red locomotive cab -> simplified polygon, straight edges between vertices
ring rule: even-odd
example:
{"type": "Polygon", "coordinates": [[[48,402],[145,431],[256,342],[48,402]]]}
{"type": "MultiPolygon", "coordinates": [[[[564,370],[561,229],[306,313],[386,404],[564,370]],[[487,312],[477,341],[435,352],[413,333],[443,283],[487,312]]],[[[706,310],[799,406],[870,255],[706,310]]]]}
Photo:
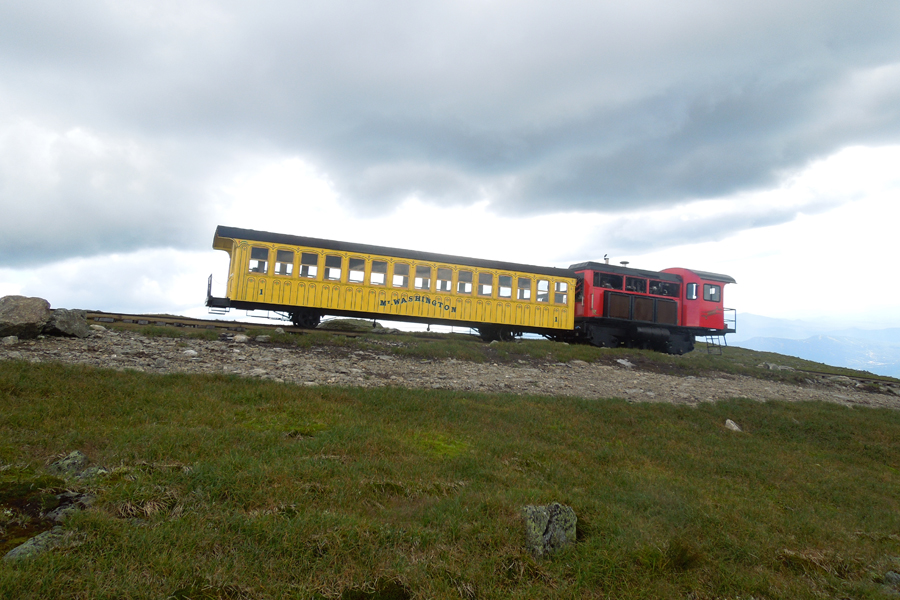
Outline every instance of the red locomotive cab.
{"type": "Polygon", "coordinates": [[[727,283],[737,283],[731,276],[701,271],[697,271],[681,268],[672,268],[661,271],[680,276],[683,282],[682,295],[682,325],[688,327],[696,327],[726,332],[733,332],[733,318],[726,318],[726,313],[733,310],[724,308],[723,299],[723,288],[727,283]]]}

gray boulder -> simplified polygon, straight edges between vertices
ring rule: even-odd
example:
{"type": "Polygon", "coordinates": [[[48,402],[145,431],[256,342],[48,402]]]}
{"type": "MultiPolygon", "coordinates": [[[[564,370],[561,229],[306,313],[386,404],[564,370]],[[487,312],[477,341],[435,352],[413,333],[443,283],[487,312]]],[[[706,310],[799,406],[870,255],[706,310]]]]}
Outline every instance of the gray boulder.
{"type": "Polygon", "coordinates": [[[526,530],[526,543],[532,555],[538,558],[558,551],[575,542],[577,518],[572,508],[558,503],[552,503],[548,505],[533,505],[525,506],[523,510],[526,530]]]}
{"type": "Polygon", "coordinates": [[[54,309],[50,319],[43,329],[43,333],[47,335],[75,337],[83,338],[89,336],[91,332],[90,327],[85,317],[85,310],[54,309]]]}
{"type": "Polygon", "coordinates": [[[36,338],[50,319],[52,315],[49,302],[41,298],[17,296],[6,296],[0,299],[0,338],[8,336],[16,336],[21,339],[27,339],[36,338]]]}
{"type": "Polygon", "coordinates": [[[2,559],[6,561],[10,561],[30,558],[63,544],[65,540],[65,532],[62,527],[57,526],[50,530],[41,533],[9,551],[2,559]]]}
{"type": "Polygon", "coordinates": [[[49,465],[48,470],[53,474],[65,476],[75,476],[85,470],[89,461],[86,455],[76,449],[65,457],[49,465]]]}

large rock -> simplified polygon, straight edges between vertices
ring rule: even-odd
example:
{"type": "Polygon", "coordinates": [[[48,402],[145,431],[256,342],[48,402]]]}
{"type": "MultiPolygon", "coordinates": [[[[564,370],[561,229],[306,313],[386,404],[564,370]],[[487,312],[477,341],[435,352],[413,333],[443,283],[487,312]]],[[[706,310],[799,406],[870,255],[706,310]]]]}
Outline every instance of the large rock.
{"type": "Polygon", "coordinates": [[[82,338],[89,336],[92,331],[85,317],[85,311],[81,310],[57,309],[52,311],[52,315],[42,332],[47,335],[77,337],[82,338]]]}
{"type": "Polygon", "coordinates": [[[31,298],[20,296],[6,296],[0,299],[0,338],[8,336],[16,336],[21,339],[36,338],[50,319],[52,315],[49,302],[41,298],[31,298]]]}
{"type": "Polygon", "coordinates": [[[526,543],[532,554],[537,558],[553,553],[575,542],[577,518],[572,508],[558,503],[552,503],[548,505],[535,505],[525,506],[523,510],[526,529],[526,543]]]}
{"type": "Polygon", "coordinates": [[[87,466],[89,461],[86,455],[79,451],[75,450],[62,459],[60,459],[49,465],[48,469],[52,474],[67,476],[74,476],[84,471],[87,466]]]}
{"type": "Polygon", "coordinates": [[[64,544],[66,536],[65,531],[62,527],[57,526],[34,537],[22,544],[14,548],[5,555],[2,560],[12,561],[31,558],[64,544]]]}

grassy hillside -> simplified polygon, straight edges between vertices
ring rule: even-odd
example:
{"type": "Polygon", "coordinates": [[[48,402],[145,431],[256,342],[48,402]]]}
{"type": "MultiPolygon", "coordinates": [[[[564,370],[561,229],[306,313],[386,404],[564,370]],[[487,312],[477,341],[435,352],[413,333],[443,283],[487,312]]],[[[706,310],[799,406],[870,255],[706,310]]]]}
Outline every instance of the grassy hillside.
{"type": "Polygon", "coordinates": [[[382,598],[882,598],[881,575],[900,566],[900,412],[814,404],[753,403],[739,399],[689,408],[668,405],[394,389],[315,388],[226,377],[143,374],[5,361],[0,364],[0,523],[5,553],[25,526],[38,524],[16,507],[17,494],[41,488],[45,495],[68,487],[97,494],[95,506],[68,519],[66,546],[27,561],[0,562],[0,598],[382,598]],[[525,551],[520,507],[553,500],[572,506],[578,517],[578,544],[551,559],[535,560],[525,551]],[[46,463],[77,448],[111,472],[86,483],[48,478],[46,463]],[[727,417],[742,425],[743,434],[723,428],[727,417]]]}

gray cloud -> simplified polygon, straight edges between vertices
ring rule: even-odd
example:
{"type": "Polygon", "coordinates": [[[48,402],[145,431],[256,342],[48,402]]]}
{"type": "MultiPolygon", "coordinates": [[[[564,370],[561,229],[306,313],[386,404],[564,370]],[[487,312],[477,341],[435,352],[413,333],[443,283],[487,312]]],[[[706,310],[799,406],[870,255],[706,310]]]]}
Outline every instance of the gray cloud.
{"type": "MultiPolygon", "coordinates": [[[[6,264],[46,260],[66,252],[88,254],[110,248],[184,246],[213,220],[214,203],[204,188],[212,177],[234,168],[239,155],[300,155],[328,176],[343,199],[363,211],[384,211],[412,194],[425,201],[462,205],[490,198],[494,210],[511,215],[569,211],[613,211],[662,206],[775,185],[792,172],[847,145],[897,143],[900,132],[900,5],[891,0],[853,4],[838,0],[766,1],[743,5],[697,0],[675,4],[651,0],[623,3],[459,2],[272,2],[255,3],[28,2],[0,7],[0,120],[14,133],[26,121],[62,135],[78,127],[100,139],[105,150],[87,159],[62,151],[51,160],[35,159],[52,185],[32,187],[14,164],[23,144],[11,132],[1,139],[0,206],[17,220],[0,226],[0,251],[6,264]],[[128,149],[150,159],[135,163],[128,149]],[[66,236],[76,224],[85,234],[66,236]]],[[[735,227],[756,227],[761,221],[744,219],[735,227]]]]}

